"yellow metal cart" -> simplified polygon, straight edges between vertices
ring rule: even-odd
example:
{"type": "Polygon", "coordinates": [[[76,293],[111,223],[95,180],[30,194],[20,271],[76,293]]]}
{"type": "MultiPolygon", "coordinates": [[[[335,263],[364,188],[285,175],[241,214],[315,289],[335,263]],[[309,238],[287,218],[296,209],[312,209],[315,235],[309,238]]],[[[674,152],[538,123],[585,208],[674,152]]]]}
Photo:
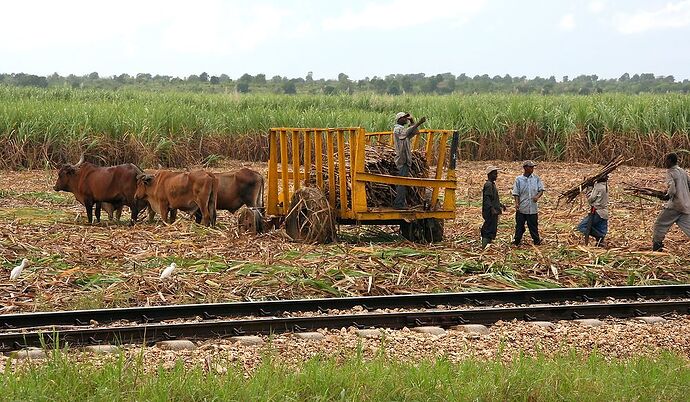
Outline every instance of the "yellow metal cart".
{"type": "Polygon", "coordinates": [[[423,152],[431,169],[430,178],[418,178],[369,173],[365,171],[365,147],[379,143],[392,144],[392,131],[367,133],[362,127],[344,128],[271,128],[269,132],[269,163],[266,214],[273,219],[286,217],[291,209],[291,197],[303,187],[316,187],[328,196],[328,202],[335,220],[341,224],[364,224],[401,225],[402,234],[413,241],[438,241],[442,235],[442,220],[455,218],[456,163],[458,143],[458,132],[450,130],[422,130],[412,141],[412,148],[423,152]],[[426,209],[413,208],[401,210],[390,208],[368,208],[366,186],[367,182],[430,188],[432,193],[426,209]],[[437,234],[439,224],[441,233],[437,234]]]}

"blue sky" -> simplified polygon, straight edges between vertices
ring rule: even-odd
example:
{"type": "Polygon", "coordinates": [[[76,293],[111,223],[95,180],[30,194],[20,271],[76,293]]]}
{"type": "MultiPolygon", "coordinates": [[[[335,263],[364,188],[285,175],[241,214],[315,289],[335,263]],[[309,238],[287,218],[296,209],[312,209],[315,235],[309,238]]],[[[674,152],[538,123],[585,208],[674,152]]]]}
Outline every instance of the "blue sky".
{"type": "Polygon", "coordinates": [[[354,79],[398,73],[441,73],[557,77],[596,74],[602,77],[619,77],[623,72],[673,75],[678,79],[690,78],[690,0],[675,1],[631,0],[514,1],[500,0],[437,0],[325,1],[307,0],[261,1],[180,0],[162,1],[125,0],[111,1],[56,1],[17,0],[2,3],[3,22],[0,26],[0,73],[22,72],[43,75],[54,73],[83,75],[95,71],[102,75],[147,73],[184,76],[206,72],[213,76],[225,73],[234,79],[245,73],[299,77],[312,71],[315,78],[334,78],[342,71],[354,79]]]}

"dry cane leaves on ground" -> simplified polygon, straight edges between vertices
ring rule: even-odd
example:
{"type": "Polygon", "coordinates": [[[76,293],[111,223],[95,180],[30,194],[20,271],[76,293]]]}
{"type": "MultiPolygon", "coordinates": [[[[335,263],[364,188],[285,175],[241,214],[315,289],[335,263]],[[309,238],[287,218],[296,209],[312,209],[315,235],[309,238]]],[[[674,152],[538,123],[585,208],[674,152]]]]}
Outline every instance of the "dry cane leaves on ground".
{"type": "MultiPolygon", "coordinates": [[[[69,194],[53,192],[55,171],[0,172],[0,308],[3,313],[27,311],[286,298],[320,297],[567,286],[686,283],[690,280],[690,256],[684,235],[674,228],[666,239],[667,253],[650,252],[652,224],[663,203],[633,197],[623,191],[623,182],[642,186],[663,187],[664,169],[619,166],[609,180],[611,216],[608,249],[583,246],[583,238],[572,229],[588,211],[582,194],[566,207],[556,208],[557,196],[600,169],[601,165],[542,163],[535,170],[548,188],[540,203],[540,229],[546,245],[531,247],[527,234],[521,248],[509,246],[514,227],[513,213],[502,215],[497,241],[484,251],[480,250],[481,190],[485,179],[484,168],[491,163],[502,168],[497,183],[504,204],[512,206],[510,192],[515,177],[523,171],[517,162],[488,161],[459,163],[456,220],[445,224],[446,241],[432,245],[411,244],[397,235],[395,227],[340,227],[340,242],[327,245],[306,245],[290,242],[281,230],[253,237],[237,234],[235,217],[221,210],[218,228],[208,229],[182,218],[172,225],[140,223],[130,229],[125,213],[121,223],[109,223],[106,216],[98,225],[85,225],[84,209],[69,194]],[[25,257],[31,261],[18,282],[9,280],[9,271],[25,257]],[[173,260],[179,266],[170,280],[159,281],[159,272],[173,260]]],[[[230,161],[217,171],[231,171],[245,164],[266,174],[266,164],[246,164],[230,161]]]]}

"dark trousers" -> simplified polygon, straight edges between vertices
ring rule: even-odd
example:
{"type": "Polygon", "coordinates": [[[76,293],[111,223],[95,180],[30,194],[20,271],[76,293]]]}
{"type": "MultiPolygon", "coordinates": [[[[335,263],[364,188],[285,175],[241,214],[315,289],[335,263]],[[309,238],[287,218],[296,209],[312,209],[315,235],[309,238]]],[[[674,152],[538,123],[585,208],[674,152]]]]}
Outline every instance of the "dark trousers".
{"type": "Polygon", "coordinates": [[[584,217],[579,224],[577,228],[580,232],[586,235],[588,226],[590,227],[590,232],[589,234],[598,240],[605,237],[607,233],[608,229],[608,224],[606,219],[602,219],[597,213],[591,213],[584,217]],[[590,224],[590,219],[592,223],[590,224]]]}
{"type": "Polygon", "coordinates": [[[499,215],[494,215],[489,213],[483,215],[484,222],[480,229],[481,237],[486,239],[493,240],[496,238],[498,225],[499,221],[499,215]]]}
{"type": "MultiPolygon", "coordinates": [[[[393,208],[406,208],[407,206],[406,197],[407,199],[407,186],[397,185],[396,188],[396,196],[393,203],[393,208]]],[[[405,164],[399,170],[398,175],[404,177],[409,177],[409,165],[405,164]]]]}
{"type": "Polygon", "coordinates": [[[514,241],[515,245],[519,245],[525,232],[525,222],[527,225],[534,244],[537,245],[541,243],[538,231],[538,214],[524,214],[516,211],[516,225],[514,241]]]}

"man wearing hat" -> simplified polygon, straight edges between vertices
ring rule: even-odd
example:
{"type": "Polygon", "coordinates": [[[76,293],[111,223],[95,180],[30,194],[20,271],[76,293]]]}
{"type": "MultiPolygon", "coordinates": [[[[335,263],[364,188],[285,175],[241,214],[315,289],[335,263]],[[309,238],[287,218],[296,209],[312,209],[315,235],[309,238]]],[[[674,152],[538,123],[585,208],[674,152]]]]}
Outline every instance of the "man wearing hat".
{"type": "Polygon", "coordinates": [[[516,219],[516,226],[513,244],[519,246],[525,231],[525,222],[527,225],[534,245],[540,245],[541,241],[538,230],[538,208],[537,203],[543,194],[544,188],[542,181],[537,175],[533,174],[536,164],[530,160],[526,160],[523,163],[524,174],[516,177],[512,193],[515,199],[516,219]]]}
{"type": "MultiPolygon", "coordinates": [[[[410,114],[406,112],[398,112],[395,117],[396,121],[393,131],[396,155],[395,161],[399,176],[408,177],[410,173],[410,165],[412,161],[412,157],[410,139],[419,133],[418,127],[426,121],[426,117],[422,117],[416,124],[410,114]],[[409,127],[405,126],[409,123],[409,127]]],[[[406,200],[407,196],[407,187],[399,184],[396,188],[396,196],[393,205],[394,209],[407,209],[407,204],[406,200]]]]}
{"type": "Polygon", "coordinates": [[[608,179],[608,175],[604,175],[596,181],[587,200],[590,206],[590,211],[588,215],[582,219],[577,228],[582,233],[585,235],[585,243],[587,243],[588,236],[593,236],[596,240],[596,246],[605,247],[604,238],[608,231],[608,188],[607,183],[608,179]]]}
{"type": "Polygon", "coordinates": [[[485,171],[487,175],[487,180],[483,187],[482,194],[482,215],[484,222],[480,230],[482,243],[482,248],[484,248],[495,239],[497,232],[499,216],[506,208],[500,201],[498,191],[495,184],[498,174],[499,168],[495,166],[488,166],[485,171]]]}

